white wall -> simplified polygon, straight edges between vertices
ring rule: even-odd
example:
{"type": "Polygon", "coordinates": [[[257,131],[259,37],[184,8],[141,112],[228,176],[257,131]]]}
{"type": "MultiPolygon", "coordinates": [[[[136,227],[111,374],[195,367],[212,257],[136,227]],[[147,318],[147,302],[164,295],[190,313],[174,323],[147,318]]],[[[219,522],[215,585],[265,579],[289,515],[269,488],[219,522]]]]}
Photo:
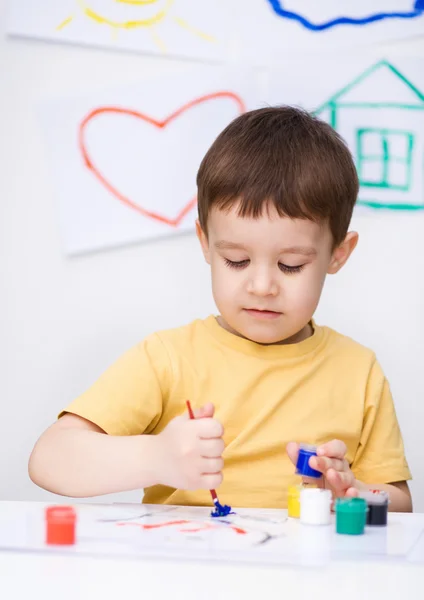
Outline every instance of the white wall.
{"type": "MultiPolygon", "coordinates": [[[[6,0],[0,0],[0,381],[0,499],[50,499],[54,497],[33,486],[27,475],[27,458],[38,435],[55,419],[55,415],[125,349],[153,330],[180,324],[214,310],[209,284],[209,275],[193,235],[66,260],[62,253],[56,215],[56,202],[35,107],[42,98],[137,80],[141,75],[173,69],[173,62],[128,54],[18,40],[7,40],[4,35],[6,0]]],[[[424,215],[394,215],[356,216],[354,224],[361,234],[361,243],[351,263],[342,274],[330,279],[316,318],[375,348],[391,381],[414,480],[412,484],[416,510],[424,511],[424,475],[421,424],[424,420],[424,380],[422,376],[424,357],[424,256],[422,238],[424,215]]],[[[424,55],[423,41],[392,45],[395,52],[424,55]]],[[[141,494],[131,492],[118,498],[137,501],[141,494]]]]}

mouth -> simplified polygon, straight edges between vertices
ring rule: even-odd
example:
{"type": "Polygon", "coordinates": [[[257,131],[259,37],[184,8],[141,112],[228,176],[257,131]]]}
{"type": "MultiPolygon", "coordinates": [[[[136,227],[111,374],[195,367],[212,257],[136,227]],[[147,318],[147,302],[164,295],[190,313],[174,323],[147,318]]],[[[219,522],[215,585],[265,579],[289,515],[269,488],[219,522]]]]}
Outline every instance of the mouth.
{"type": "Polygon", "coordinates": [[[267,320],[275,319],[281,316],[283,314],[280,312],[260,309],[250,308],[245,308],[244,311],[251,316],[257,319],[269,319],[267,320]]]}

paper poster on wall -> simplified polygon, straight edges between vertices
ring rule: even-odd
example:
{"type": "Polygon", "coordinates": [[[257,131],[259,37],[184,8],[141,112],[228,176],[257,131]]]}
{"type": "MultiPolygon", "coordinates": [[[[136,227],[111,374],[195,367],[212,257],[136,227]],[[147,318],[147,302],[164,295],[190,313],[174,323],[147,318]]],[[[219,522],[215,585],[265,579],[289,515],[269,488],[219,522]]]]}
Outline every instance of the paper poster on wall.
{"type": "Polygon", "coordinates": [[[60,43],[65,42],[154,54],[185,57],[197,59],[216,60],[225,57],[227,36],[229,29],[228,4],[223,0],[216,0],[212,3],[196,2],[189,0],[59,0],[11,0],[9,4],[8,32],[13,35],[32,37],[60,43]]]}
{"type": "Polygon", "coordinates": [[[360,182],[358,205],[373,209],[408,210],[424,209],[424,74],[421,61],[402,57],[372,61],[366,58],[351,60],[327,61],[318,63],[308,62],[285,70],[281,69],[272,71],[267,101],[271,104],[296,104],[304,107],[329,123],[344,138],[353,154],[360,182]],[[301,80],[297,75],[300,71],[303,76],[301,80]]]}
{"type": "Polygon", "coordinates": [[[256,88],[254,76],[214,68],[189,68],[178,76],[147,80],[142,83],[94,93],[91,97],[60,99],[47,103],[41,112],[60,210],[60,219],[66,253],[74,254],[192,231],[197,217],[196,196],[196,173],[202,158],[214,139],[228,123],[246,110],[255,106],[256,88]]]}
{"type": "Polygon", "coordinates": [[[249,4],[248,10],[243,2],[239,0],[240,6],[240,27],[243,33],[243,47],[245,55],[254,62],[265,64],[270,62],[280,64],[288,59],[287,55],[282,56],[280,52],[289,50],[307,53],[314,50],[324,51],[339,47],[355,47],[415,36],[424,35],[424,0],[346,0],[342,2],[336,0],[258,0],[249,4]]]}

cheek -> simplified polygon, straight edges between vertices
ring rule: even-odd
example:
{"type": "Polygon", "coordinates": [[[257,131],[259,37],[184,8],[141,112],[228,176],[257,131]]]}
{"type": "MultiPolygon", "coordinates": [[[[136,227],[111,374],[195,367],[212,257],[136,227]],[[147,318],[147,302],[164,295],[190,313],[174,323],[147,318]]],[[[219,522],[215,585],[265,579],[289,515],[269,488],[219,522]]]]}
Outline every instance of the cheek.
{"type": "Polygon", "coordinates": [[[214,297],[224,299],[234,297],[234,293],[237,286],[236,283],[237,279],[232,272],[231,269],[226,266],[221,259],[216,259],[212,256],[211,263],[212,285],[214,297]]]}
{"type": "Polygon", "coordinates": [[[211,272],[214,285],[220,287],[224,286],[227,279],[227,275],[226,271],[228,270],[225,266],[221,264],[221,261],[219,261],[213,257],[211,257],[211,272]]]}
{"type": "Polygon", "coordinates": [[[320,297],[325,279],[326,272],[324,268],[311,268],[306,270],[298,276],[294,276],[292,280],[287,281],[285,287],[285,294],[287,299],[293,307],[301,311],[315,309],[320,297]]]}

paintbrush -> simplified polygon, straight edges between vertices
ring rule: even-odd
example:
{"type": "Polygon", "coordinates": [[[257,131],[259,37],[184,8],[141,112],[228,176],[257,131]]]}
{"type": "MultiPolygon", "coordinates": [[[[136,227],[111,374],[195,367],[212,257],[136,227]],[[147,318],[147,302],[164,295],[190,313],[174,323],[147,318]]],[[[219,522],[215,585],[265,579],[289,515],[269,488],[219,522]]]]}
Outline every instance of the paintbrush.
{"type": "MultiPolygon", "coordinates": [[[[211,517],[222,517],[226,516],[231,513],[231,506],[226,505],[222,505],[219,501],[217,493],[215,489],[211,489],[210,492],[213,502],[215,506],[215,510],[211,512],[211,517]]],[[[192,410],[191,405],[189,400],[187,400],[186,403],[190,419],[194,420],[195,418],[194,414],[192,410]]]]}

